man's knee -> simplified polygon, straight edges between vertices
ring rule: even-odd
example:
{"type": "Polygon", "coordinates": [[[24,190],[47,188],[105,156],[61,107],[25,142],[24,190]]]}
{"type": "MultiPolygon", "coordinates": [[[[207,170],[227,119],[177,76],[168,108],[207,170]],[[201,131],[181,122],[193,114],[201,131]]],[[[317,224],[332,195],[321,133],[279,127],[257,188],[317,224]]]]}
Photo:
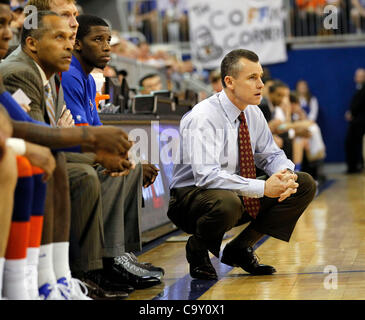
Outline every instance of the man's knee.
{"type": "Polygon", "coordinates": [[[297,172],[296,174],[298,175],[298,179],[297,181],[299,185],[297,193],[308,198],[309,202],[310,201],[314,198],[316,192],[317,186],[315,181],[311,175],[305,172],[297,172]]]}
{"type": "Polygon", "coordinates": [[[138,163],[132,171],[131,169],[129,173],[126,177],[126,179],[131,187],[137,188],[141,188],[142,186],[142,173],[143,171],[141,163],[138,163]]]}
{"type": "Polygon", "coordinates": [[[77,175],[72,175],[70,179],[71,193],[71,198],[74,198],[72,194],[76,192],[85,194],[88,198],[93,199],[99,196],[101,191],[101,187],[97,172],[92,166],[85,164],[80,164],[76,166],[78,171],[77,175]]]}

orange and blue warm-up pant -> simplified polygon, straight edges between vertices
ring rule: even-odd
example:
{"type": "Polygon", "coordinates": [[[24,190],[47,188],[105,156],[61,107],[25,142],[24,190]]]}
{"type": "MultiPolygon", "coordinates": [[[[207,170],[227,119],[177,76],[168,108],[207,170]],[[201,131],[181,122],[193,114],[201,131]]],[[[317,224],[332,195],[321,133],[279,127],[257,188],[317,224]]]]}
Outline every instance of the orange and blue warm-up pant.
{"type": "Polygon", "coordinates": [[[44,208],[46,193],[46,184],[42,180],[43,171],[39,168],[32,166],[27,158],[21,156],[17,156],[18,179],[14,195],[14,205],[11,225],[5,257],[7,259],[26,259],[27,247],[40,247],[43,224],[44,208]]]}

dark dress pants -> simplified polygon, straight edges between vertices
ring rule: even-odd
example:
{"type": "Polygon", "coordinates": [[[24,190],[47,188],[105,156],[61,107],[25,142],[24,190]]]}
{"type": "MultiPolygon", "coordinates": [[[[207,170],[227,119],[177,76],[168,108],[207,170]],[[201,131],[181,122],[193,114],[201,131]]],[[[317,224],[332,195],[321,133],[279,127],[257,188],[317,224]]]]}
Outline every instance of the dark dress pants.
{"type": "Polygon", "coordinates": [[[169,207],[167,215],[174,224],[186,233],[193,234],[202,240],[210,251],[216,256],[219,257],[220,248],[224,233],[235,227],[251,221],[251,227],[258,232],[269,235],[275,238],[288,242],[298,220],[304,211],[315,196],[316,185],[312,177],[308,173],[297,172],[299,186],[296,193],[292,195],[284,201],[279,203],[277,198],[272,198],[264,197],[260,199],[261,208],[256,219],[252,219],[248,214],[244,207],[243,198],[236,193],[230,190],[218,189],[205,189],[193,186],[171,189],[169,207]]]}
{"type": "Polygon", "coordinates": [[[362,169],[363,163],[362,155],[363,141],[363,137],[365,133],[365,123],[352,121],[354,122],[350,122],[347,132],[345,143],[346,158],[347,168],[348,172],[354,172],[358,171],[362,169]]]}

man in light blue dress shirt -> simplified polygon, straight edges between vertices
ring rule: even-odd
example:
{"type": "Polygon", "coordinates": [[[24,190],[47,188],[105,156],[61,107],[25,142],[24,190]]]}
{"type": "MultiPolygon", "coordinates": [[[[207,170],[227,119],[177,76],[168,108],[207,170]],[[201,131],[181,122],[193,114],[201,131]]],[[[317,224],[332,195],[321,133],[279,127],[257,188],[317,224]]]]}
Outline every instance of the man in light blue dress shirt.
{"type": "Polygon", "coordinates": [[[186,249],[187,259],[190,265],[190,273],[193,278],[204,279],[217,279],[217,275],[208,255],[208,250],[219,258],[221,242],[225,232],[236,226],[251,222],[242,232],[225,247],[221,261],[232,266],[238,266],[252,274],[271,274],[276,271],[274,267],[258,263],[252,247],[266,234],[284,241],[289,241],[297,221],[314,197],[316,188],[314,180],[310,175],[301,172],[293,173],[294,165],[276,144],[261,110],[257,106],[260,102],[264,85],[261,79],[263,71],[256,54],[248,50],[238,49],[226,55],[221,64],[223,90],[198,104],[180,122],[180,149],[175,160],[173,176],[170,188],[169,218],[182,230],[192,235],[187,242],[186,249]],[[240,175],[239,151],[238,144],[239,116],[242,111],[246,118],[255,165],[266,173],[269,177],[258,179],[247,178],[240,175]],[[243,197],[258,198],[260,203],[260,209],[256,218],[252,218],[245,208],[243,197]]]}

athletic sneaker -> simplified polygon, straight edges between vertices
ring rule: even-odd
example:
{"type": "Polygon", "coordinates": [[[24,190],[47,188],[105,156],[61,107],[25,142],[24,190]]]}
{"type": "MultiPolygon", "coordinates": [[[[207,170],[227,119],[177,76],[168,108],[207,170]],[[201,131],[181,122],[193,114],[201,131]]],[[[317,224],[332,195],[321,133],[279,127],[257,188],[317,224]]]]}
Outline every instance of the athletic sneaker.
{"type": "Polygon", "coordinates": [[[69,281],[64,277],[59,279],[58,278],[57,284],[63,289],[62,295],[65,290],[67,294],[63,295],[69,299],[67,300],[94,300],[87,296],[88,292],[88,290],[85,284],[81,281],[79,279],[73,278],[69,281]]]}
{"type": "Polygon", "coordinates": [[[115,263],[121,265],[125,268],[124,269],[133,274],[140,277],[147,277],[145,276],[158,278],[160,280],[164,274],[160,271],[152,270],[148,270],[145,265],[142,264],[132,258],[132,256],[127,253],[124,253],[123,255],[114,258],[115,263]]]}
{"type": "Polygon", "coordinates": [[[66,291],[68,290],[65,290],[64,286],[57,283],[56,283],[52,285],[48,283],[45,284],[39,288],[39,296],[40,300],[70,300],[69,292],[66,291]]]}
{"type": "Polygon", "coordinates": [[[127,253],[125,254],[130,256],[130,257],[134,262],[139,264],[143,266],[143,268],[145,268],[150,271],[157,271],[162,273],[163,276],[165,273],[164,269],[160,267],[157,267],[151,264],[152,263],[144,262],[139,262],[137,257],[131,252],[132,253],[127,253]]]}

